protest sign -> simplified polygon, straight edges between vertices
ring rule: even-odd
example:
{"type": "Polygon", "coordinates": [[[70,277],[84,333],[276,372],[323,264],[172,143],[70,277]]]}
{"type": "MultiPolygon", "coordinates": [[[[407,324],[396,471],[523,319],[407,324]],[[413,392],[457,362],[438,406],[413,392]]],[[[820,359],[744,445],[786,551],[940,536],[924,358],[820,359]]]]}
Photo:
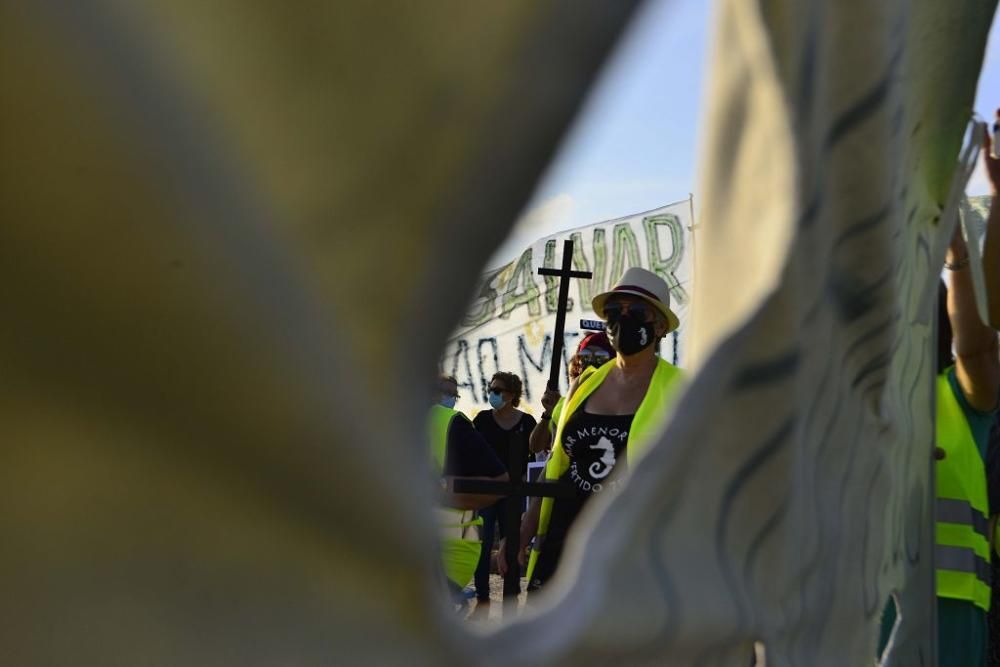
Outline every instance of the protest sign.
{"type": "Polygon", "coordinates": [[[574,240],[573,270],[593,271],[593,279],[572,281],[566,326],[560,389],[564,393],[568,385],[567,364],[585,330],[581,331],[581,321],[598,319],[590,306],[593,296],[610,288],[628,267],[640,266],[656,273],[670,285],[671,308],[678,314],[682,326],[664,340],[659,353],[674,364],[683,365],[684,333],[690,303],[692,268],[692,201],[687,199],[649,211],[573,229],[536,241],[514,260],[485,274],[464,319],[448,343],[441,360],[441,372],[456,376],[461,397],[457,408],[470,413],[487,407],[487,389],[490,378],[497,371],[510,371],[521,377],[524,386],[523,407],[530,409],[544,391],[551,354],[558,292],[558,278],[537,275],[538,267],[558,267],[562,258],[557,256],[566,238],[574,240]]]}

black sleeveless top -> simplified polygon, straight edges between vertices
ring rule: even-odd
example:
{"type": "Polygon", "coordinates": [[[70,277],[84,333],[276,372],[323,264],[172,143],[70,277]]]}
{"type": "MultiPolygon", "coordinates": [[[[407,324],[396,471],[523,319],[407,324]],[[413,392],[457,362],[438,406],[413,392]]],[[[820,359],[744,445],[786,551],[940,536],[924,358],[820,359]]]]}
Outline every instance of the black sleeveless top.
{"type": "Polygon", "coordinates": [[[482,410],[474,417],[473,424],[491,446],[506,469],[509,467],[511,446],[516,447],[521,451],[522,468],[516,476],[513,471],[508,470],[512,478],[517,477],[524,478],[528,464],[532,459],[529,448],[529,437],[536,424],[536,420],[530,415],[523,413],[519,421],[509,430],[503,428],[497,423],[492,410],[482,410]]]}
{"type": "Polygon", "coordinates": [[[579,496],[586,497],[602,491],[611,473],[622,458],[634,415],[597,415],[586,412],[586,400],[569,419],[562,432],[562,446],[569,459],[569,467],[562,477],[569,480],[579,496]]]}
{"type": "Polygon", "coordinates": [[[567,533],[587,501],[592,495],[612,487],[621,470],[615,476],[611,473],[625,465],[624,457],[627,439],[635,415],[597,415],[586,412],[586,399],[577,411],[570,416],[564,427],[562,435],[562,446],[569,459],[569,467],[561,477],[558,483],[572,487],[576,492],[574,498],[558,498],[553,501],[551,518],[533,578],[533,583],[537,585],[547,580],[555,571],[567,533]]]}

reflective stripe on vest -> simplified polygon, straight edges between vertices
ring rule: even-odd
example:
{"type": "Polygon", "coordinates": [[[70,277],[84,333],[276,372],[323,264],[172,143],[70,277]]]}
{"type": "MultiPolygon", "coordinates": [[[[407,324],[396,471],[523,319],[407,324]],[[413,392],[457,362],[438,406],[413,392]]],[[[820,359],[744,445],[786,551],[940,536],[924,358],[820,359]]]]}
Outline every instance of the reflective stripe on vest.
{"type": "MultiPolygon", "coordinates": [[[[683,378],[682,371],[661,358],[657,358],[657,364],[644,397],[633,419],[626,441],[626,460],[632,463],[644,452],[665,422],[664,417],[671,405],[683,378]]],[[[596,369],[588,367],[580,377],[576,390],[563,407],[559,418],[550,458],[546,466],[545,474],[546,480],[557,480],[569,469],[569,459],[561,445],[563,428],[567,422],[588,396],[597,389],[615,366],[617,360],[613,359],[596,369]]],[[[547,497],[542,499],[539,520],[538,535],[546,535],[554,499],[547,497]]]]}
{"type": "Polygon", "coordinates": [[[938,376],[937,392],[936,443],[945,453],[945,458],[936,462],[937,481],[935,515],[935,564],[938,596],[969,601],[988,612],[990,605],[989,569],[990,547],[988,539],[988,502],[985,467],[966,419],[945,372],[938,376]]]}
{"type": "Polygon", "coordinates": [[[935,545],[935,564],[938,569],[972,574],[988,584],[990,579],[990,565],[987,560],[978,555],[975,551],[969,548],[935,545]]]}
{"type": "Polygon", "coordinates": [[[974,531],[988,540],[989,523],[988,519],[975,509],[968,501],[949,498],[936,498],[936,521],[943,522],[970,525],[974,531]]]}
{"type": "Polygon", "coordinates": [[[445,539],[464,540],[478,543],[480,539],[477,527],[483,524],[483,517],[477,517],[475,510],[461,510],[454,508],[438,508],[438,516],[439,536],[445,539]]]}

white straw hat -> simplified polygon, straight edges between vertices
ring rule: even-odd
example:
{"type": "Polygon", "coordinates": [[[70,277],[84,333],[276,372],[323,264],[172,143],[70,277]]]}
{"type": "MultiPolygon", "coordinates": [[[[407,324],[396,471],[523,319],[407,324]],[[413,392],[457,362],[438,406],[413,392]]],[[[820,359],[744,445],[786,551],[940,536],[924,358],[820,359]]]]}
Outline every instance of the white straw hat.
{"type": "Polygon", "coordinates": [[[669,288],[666,282],[658,276],[648,270],[638,267],[632,267],[627,269],[615,286],[609,291],[596,295],[592,301],[592,306],[595,313],[602,317],[606,300],[613,294],[626,294],[642,298],[660,311],[666,318],[668,322],[668,332],[675,330],[679,325],[679,318],[670,308],[670,301],[669,288]]]}

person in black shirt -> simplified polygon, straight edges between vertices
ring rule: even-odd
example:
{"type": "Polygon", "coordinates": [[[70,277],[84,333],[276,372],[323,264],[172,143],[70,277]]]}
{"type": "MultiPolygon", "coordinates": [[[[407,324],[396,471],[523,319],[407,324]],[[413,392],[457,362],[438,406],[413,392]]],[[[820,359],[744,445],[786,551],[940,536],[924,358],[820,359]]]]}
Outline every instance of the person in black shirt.
{"type": "Polygon", "coordinates": [[[448,431],[446,455],[443,471],[443,477],[456,477],[502,481],[507,479],[505,465],[492,448],[488,446],[483,435],[477,431],[471,422],[464,417],[453,420],[448,431]]]}
{"type": "MultiPolygon", "coordinates": [[[[435,410],[443,408],[455,416],[448,423],[446,437],[444,458],[441,473],[442,477],[449,478],[459,477],[474,479],[490,479],[498,481],[507,481],[506,462],[497,456],[493,447],[473,425],[465,415],[454,410],[458,395],[456,379],[451,376],[441,376],[438,381],[435,410]]],[[[465,509],[478,509],[485,502],[492,502],[492,497],[467,494],[453,494],[447,503],[453,507],[465,509]]]]}
{"type": "MultiPolygon", "coordinates": [[[[514,373],[500,372],[494,375],[489,384],[489,400],[492,409],[480,411],[473,420],[475,427],[483,436],[503,463],[509,466],[511,446],[521,449],[522,468],[518,471],[507,470],[513,479],[515,474],[524,479],[530,458],[528,440],[537,420],[517,408],[522,394],[522,382],[514,373]]],[[[482,537],[482,552],[474,579],[478,605],[488,605],[490,593],[489,586],[490,561],[497,520],[504,517],[507,500],[503,499],[479,511],[484,521],[482,537]]],[[[501,522],[500,534],[503,538],[503,527],[501,522]]]]}
{"type": "Polygon", "coordinates": [[[475,510],[497,502],[495,496],[451,492],[452,482],[455,478],[507,481],[508,477],[504,466],[491,447],[464,414],[453,409],[458,396],[456,380],[449,376],[441,376],[438,381],[436,404],[431,407],[428,419],[428,432],[432,457],[443,484],[442,507],[437,513],[440,525],[442,558],[446,583],[457,610],[464,606],[463,587],[469,583],[481,557],[481,548],[474,524],[475,510]]]}

